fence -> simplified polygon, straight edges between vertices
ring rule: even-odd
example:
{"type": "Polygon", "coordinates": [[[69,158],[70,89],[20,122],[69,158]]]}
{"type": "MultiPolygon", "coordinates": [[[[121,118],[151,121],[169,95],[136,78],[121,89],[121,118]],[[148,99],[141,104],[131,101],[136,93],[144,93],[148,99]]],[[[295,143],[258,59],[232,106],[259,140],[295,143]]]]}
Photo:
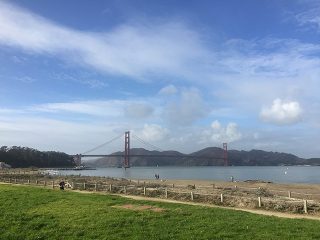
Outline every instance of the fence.
{"type": "MultiPolygon", "coordinates": [[[[288,191],[270,190],[266,190],[262,188],[250,188],[240,187],[236,185],[234,187],[222,188],[214,185],[210,186],[182,185],[151,183],[143,181],[134,181],[125,179],[103,178],[89,178],[72,176],[66,182],[66,187],[72,190],[81,190],[99,192],[103,192],[115,194],[138,195],[149,197],[178,200],[180,201],[195,202],[225,206],[235,207],[254,208],[299,213],[320,214],[320,202],[313,200],[309,200],[305,198],[293,198],[293,194],[302,196],[302,193],[288,191]],[[276,195],[272,192],[278,192],[283,195],[276,195]]],[[[59,182],[58,177],[42,176],[37,175],[27,178],[23,175],[12,175],[8,176],[0,176],[0,181],[5,183],[31,185],[41,186],[54,189],[59,187],[59,182]]],[[[305,194],[305,196],[310,196],[310,194],[305,194]]]]}

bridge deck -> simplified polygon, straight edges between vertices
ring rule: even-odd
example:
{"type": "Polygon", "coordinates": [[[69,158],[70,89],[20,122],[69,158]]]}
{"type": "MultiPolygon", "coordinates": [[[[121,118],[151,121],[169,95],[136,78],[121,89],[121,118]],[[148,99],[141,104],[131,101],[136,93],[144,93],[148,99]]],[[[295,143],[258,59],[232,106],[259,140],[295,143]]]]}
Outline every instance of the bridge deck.
{"type": "MultiPolygon", "coordinates": [[[[130,157],[160,157],[177,158],[189,158],[206,159],[224,159],[223,157],[205,156],[186,155],[147,155],[135,154],[131,154],[130,157]]],[[[123,157],[126,155],[122,154],[111,154],[107,155],[99,154],[83,154],[85,155],[81,155],[81,157],[123,157]]]]}

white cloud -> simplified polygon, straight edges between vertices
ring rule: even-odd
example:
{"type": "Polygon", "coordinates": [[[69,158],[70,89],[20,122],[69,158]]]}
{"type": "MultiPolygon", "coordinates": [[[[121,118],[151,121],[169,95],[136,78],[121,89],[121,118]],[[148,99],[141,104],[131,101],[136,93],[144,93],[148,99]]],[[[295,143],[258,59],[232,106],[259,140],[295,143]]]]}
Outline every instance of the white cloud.
{"type": "Polygon", "coordinates": [[[178,92],[177,88],[173,85],[172,84],[167,86],[166,86],[162,88],[159,92],[160,95],[173,95],[177,93],[178,92]]]}
{"type": "MultiPolygon", "coordinates": [[[[58,120],[46,117],[32,116],[27,116],[24,114],[10,115],[0,116],[0,145],[18,145],[31,147],[43,150],[47,150],[64,151],[71,154],[81,153],[114,137],[122,132],[117,129],[126,129],[122,124],[109,122],[107,124],[104,122],[91,121],[88,123],[78,123],[74,121],[58,120]]],[[[121,139],[112,146],[101,149],[101,153],[109,153],[114,151],[123,149],[122,144],[123,140],[121,139]]]]}
{"type": "Polygon", "coordinates": [[[267,122],[268,122],[281,125],[289,124],[293,124],[298,122],[302,120],[302,110],[300,106],[299,102],[293,101],[287,102],[283,101],[280,99],[275,99],[271,107],[264,107],[261,111],[260,115],[261,119],[267,122]]]}
{"type": "Polygon", "coordinates": [[[103,88],[108,86],[108,84],[102,81],[94,79],[89,79],[85,80],[81,80],[77,81],[83,84],[86,85],[87,85],[91,88],[103,88]]]}
{"type": "Polygon", "coordinates": [[[202,132],[201,141],[203,143],[207,142],[220,144],[224,142],[230,143],[241,139],[242,135],[238,129],[238,127],[236,123],[232,123],[232,122],[228,123],[226,127],[222,126],[220,122],[216,120],[212,122],[211,127],[211,128],[206,130],[202,132]]]}
{"type": "Polygon", "coordinates": [[[207,106],[200,93],[200,91],[194,88],[186,89],[181,91],[181,94],[178,99],[173,100],[168,103],[164,110],[165,117],[169,122],[170,124],[177,125],[189,125],[202,118],[207,115],[207,106]]]}
{"type": "MultiPolygon", "coordinates": [[[[148,99],[143,100],[116,100],[76,101],[72,102],[50,103],[34,105],[25,109],[32,113],[57,113],[61,116],[65,114],[69,114],[73,115],[77,114],[86,115],[90,117],[100,117],[116,119],[123,121],[134,119],[141,119],[150,117],[153,115],[154,109],[151,105],[154,100],[148,99]]],[[[1,114],[1,108],[0,111],[1,114]]]]}
{"type": "Polygon", "coordinates": [[[139,129],[137,132],[138,136],[142,138],[143,140],[152,142],[159,141],[163,140],[168,137],[169,133],[169,130],[159,125],[155,124],[144,124],[143,129],[139,131],[139,129]]]}
{"type": "Polygon", "coordinates": [[[143,103],[132,103],[125,107],[125,115],[130,118],[134,118],[141,119],[149,117],[152,115],[154,110],[153,107],[147,104],[143,103]]]}
{"type": "Polygon", "coordinates": [[[204,59],[207,55],[206,50],[203,46],[197,33],[191,30],[183,24],[178,23],[134,25],[125,25],[119,26],[106,32],[88,32],[67,28],[7,2],[0,1],[0,44],[13,47],[18,47],[28,52],[55,55],[67,60],[111,74],[116,74],[125,75],[140,79],[145,79],[150,74],[162,74],[183,76],[187,78],[192,72],[189,68],[198,65],[199,59],[204,59]]]}
{"type": "Polygon", "coordinates": [[[28,84],[33,83],[36,81],[35,79],[27,76],[23,77],[17,77],[16,79],[21,82],[28,84]]]}
{"type": "Polygon", "coordinates": [[[320,6],[319,2],[317,2],[318,4],[310,9],[302,12],[295,15],[295,17],[299,24],[305,27],[307,25],[308,25],[312,28],[314,28],[319,31],[320,29],[320,6]]]}
{"type": "Polygon", "coordinates": [[[42,112],[65,113],[72,113],[92,115],[97,116],[101,116],[118,117],[123,116],[123,110],[130,102],[118,100],[109,100],[107,101],[83,101],[75,102],[55,103],[51,103],[36,105],[28,109],[31,111],[42,112]]]}

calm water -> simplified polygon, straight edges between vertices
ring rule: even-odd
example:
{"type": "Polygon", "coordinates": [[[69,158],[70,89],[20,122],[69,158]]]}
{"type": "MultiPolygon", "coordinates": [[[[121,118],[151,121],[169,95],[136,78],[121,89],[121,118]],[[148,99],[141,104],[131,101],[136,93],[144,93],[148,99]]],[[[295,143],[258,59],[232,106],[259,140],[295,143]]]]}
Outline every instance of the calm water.
{"type": "Polygon", "coordinates": [[[209,180],[220,180],[229,181],[231,176],[236,180],[242,181],[252,179],[250,180],[256,179],[275,182],[290,183],[320,183],[320,166],[291,166],[287,167],[283,166],[274,166],[270,167],[254,166],[249,167],[245,166],[233,167],[221,167],[214,166],[210,167],[135,167],[125,170],[121,168],[99,168],[96,170],[90,170],[74,171],[70,170],[58,171],[62,175],[80,174],[84,176],[104,176],[120,178],[141,179],[154,179],[155,173],[159,174],[161,179],[186,179],[209,180]]]}

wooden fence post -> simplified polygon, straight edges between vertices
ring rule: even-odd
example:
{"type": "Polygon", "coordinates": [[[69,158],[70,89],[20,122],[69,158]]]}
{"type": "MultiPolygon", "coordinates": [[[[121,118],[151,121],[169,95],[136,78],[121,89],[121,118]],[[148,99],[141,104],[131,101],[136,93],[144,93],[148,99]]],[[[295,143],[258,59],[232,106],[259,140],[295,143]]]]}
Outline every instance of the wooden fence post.
{"type": "Polygon", "coordinates": [[[192,190],[191,192],[191,200],[193,201],[194,200],[194,196],[192,190]]]}
{"type": "Polygon", "coordinates": [[[84,190],[86,190],[86,182],[84,182],[83,185],[84,190]]]}
{"type": "Polygon", "coordinates": [[[145,188],[144,186],[143,191],[144,197],[146,194],[146,186],[145,188]]]}
{"type": "Polygon", "coordinates": [[[261,207],[261,197],[258,197],[258,205],[260,209],[261,207]]]}
{"type": "Polygon", "coordinates": [[[27,182],[30,186],[30,180],[28,178],[27,182]]]}
{"type": "Polygon", "coordinates": [[[168,196],[168,191],[166,187],[165,189],[165,197],[167,200],[168,196]]]}
{"type": "Polygon", "coordinates": [[[291,191],[288,191],[288,197],[291,198],[291,191]]]}
{"type": "Polygon", "coordinates": [[[97,183],[95,181],[94,190],[95,191],[97,191],[97,183]]]}
{"type": "Polygon", "coordinates": [[[222,192],[220,196],[221,203],[223,203],[224,200],[222,192]]]}
{"type": "Polygon", "coordinates": [[[73,181],[72,183],[71,181],[71,189],[74,189],[74,185],[75,186],[73,181]]]}
{"type": "Polygon", "coordinates": [[[304,212],[307,213],[308,213],[307,208],[307,200],[303,200],[304,204],[304,212]]]}
{"type": "Polygon", "coordinates": [[[38,180],[36,180],[36,185],[38,185],[38,180]]]}
{"type": "Polygon", "coordinates": [[[112,192],[112,184],[110,184],[109,187],[109,191],[112,192]]]}

